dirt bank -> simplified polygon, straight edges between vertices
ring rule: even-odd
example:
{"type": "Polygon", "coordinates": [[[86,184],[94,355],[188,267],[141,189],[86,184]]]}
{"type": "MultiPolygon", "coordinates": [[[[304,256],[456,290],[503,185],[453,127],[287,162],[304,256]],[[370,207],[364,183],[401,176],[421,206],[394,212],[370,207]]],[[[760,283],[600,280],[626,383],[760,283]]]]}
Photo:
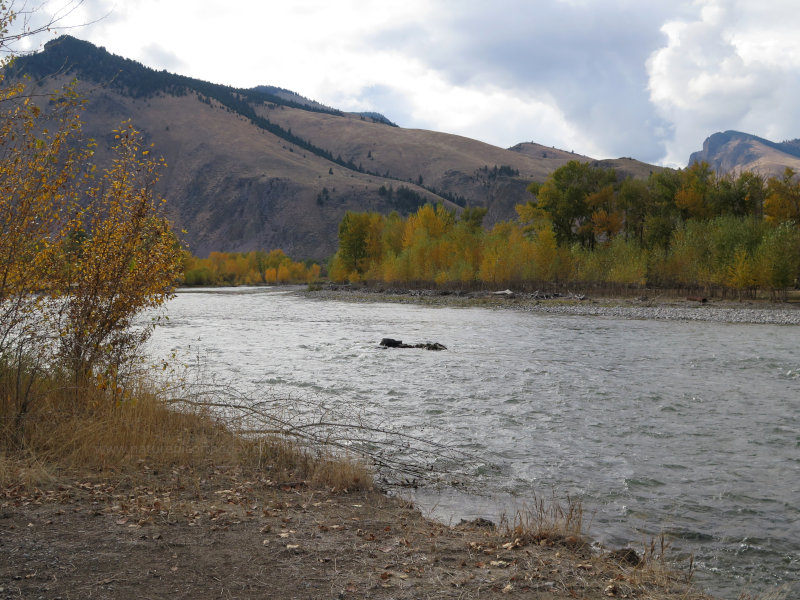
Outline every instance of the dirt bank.
{"type": "Polygon", "coordinates": [[[40,487],[6,486],[0,493],[0,598],[131,598],[300,598],[471,598],[500,597],[536,599],[599,598],[703,598],[698,594],[686,594],[685,574],[670,579],[653,563],[644,569],[625,561],[632,557],[601,555],[575,539],[532,539],[521,532],[505,536],[476,524],[451,528],[427,519],[407,504],[376,492],[334,492],[294,482],[280,484],[232,469],[212,468],[199,472],[183,467],[164,474],[143,469],[134,479],[108,476],[63,477],[40,487]]]}

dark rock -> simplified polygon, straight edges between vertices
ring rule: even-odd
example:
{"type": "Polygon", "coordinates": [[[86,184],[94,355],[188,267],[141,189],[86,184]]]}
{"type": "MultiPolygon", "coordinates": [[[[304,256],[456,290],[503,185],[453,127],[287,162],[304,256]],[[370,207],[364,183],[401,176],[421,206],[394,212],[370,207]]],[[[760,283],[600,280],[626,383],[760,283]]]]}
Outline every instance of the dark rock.
{"type": "Polygon", "coordinates": [[[414,344],[406,344],[399,340],[391,338],[383,338],[380,343],[380,346],[387,348],[416,348],[437,351],[448,349],[443,344],[430,342],[414,344]]]}
{"type": "Polygon", "coordinates": [[[621,563],[625,563],[634,566],[640,565],[642,559],[634,549],[630,548],[622,548],[611,552],[608,554],[609,558],[621,563]]]}
{"type": "Polygon", "coordinates": [[[447,349],[443,344],[437,343],[433,343],[427,342],[429,343],[423,343],[414,345],[413,347],[418,348],[422,348],[427,350],[438,351],[447,349]]]}

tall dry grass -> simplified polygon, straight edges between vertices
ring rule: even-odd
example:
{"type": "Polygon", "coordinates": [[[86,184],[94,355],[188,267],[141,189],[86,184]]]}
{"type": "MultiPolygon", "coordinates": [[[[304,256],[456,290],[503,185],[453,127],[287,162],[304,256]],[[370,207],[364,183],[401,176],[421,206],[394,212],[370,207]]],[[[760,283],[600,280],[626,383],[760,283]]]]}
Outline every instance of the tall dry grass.
{"type": "Polygon", "coordinates": [[[560,500],[554,496],[548,500],[534,495],[531,501],[511,515],[502,514],[499,527],[500,531],[505,535],[527,543],[533,542],[562,543],[573,545],[585,543],[586,535],[583,508],[580,500],[568,497],[564,500],[560,500]]]}
{"type": "Polygon", "coordinates": [[[151,381],[138,380],[122,393],[94,383],[76,386],[67,379],[52,375],[37,377],[30,388],[28,408],[22,412],[10,389],[3,388],[14,383],[0,377],[0,484],[26,482],[33,483],[67,472],[81,471],[134,477],[145,465],[150,471],[185,465],[196,469],[234,467],[260,473],[276,481],[303,481],[343,489],[361,489],[371,487],[373,477],[361,461],[332,454],[324,448],[310,448],[277,433],[242,435],[220,414],[206,404],[169,401],[163,389],[151,381]]]}

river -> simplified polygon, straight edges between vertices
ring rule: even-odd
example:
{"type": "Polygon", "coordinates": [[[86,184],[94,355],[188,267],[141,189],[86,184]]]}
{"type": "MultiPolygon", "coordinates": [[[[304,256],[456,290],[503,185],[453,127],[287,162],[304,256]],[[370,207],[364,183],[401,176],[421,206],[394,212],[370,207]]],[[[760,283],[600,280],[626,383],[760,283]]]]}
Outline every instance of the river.
{"type": "Polygon", "coordinates": [[[529,313],[519,311],[314,300],[274,288],[181,291],[166,307],[169,322],[156,330],[150,345],[151,356],[199,361],[204,372],[235,383],[246,391],[325,405],[354,407],[373,419],[461,450],[476,458],[462,467],[473,480],[469,491],[425,485],[410,493],[423,510],[447,522],[479,516],[494,518],[534,497],[567,496],[581,500],[593,539],[607,546],[638,548],[663,532],[672,545],[672,557],[685,563],[694,555],[695,580],[710,593],[732,600],[743,590],[760,591],[800,581],[800,336],[796,326],[641,320],[529,313]],[[383,336],[412,342],[439,341],[447,351],[379,348],[383,336]]]}

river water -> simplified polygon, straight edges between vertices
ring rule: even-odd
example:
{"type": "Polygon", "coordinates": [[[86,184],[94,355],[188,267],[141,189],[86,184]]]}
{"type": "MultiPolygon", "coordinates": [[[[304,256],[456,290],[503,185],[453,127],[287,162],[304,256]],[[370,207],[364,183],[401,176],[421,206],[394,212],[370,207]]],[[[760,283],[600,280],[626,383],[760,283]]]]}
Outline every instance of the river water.
{"type": "Polygon", "coordinates": [[[474,483],[468,491],[424,485],[412,493],[422,510],[448,522],[479,516],[494,518],[534,497],[569,496],[581,500],[593,539],[612,547],[629,545],[640,550],[652,537],[665,533],[677,561],[694,555],[695,580],[711,593],[734,600],[742,590],[761,591],[800,581],[800,330],[791,326],[638,320],[541,314],[516,311],[316,300],[269,288],[184,291],[167,305],[168,324],[155,330],[150,350],[154,357],[176,356],[187,361],[199,355],[203,370],[250,390],[315,403],[356,407],[371,417],[470,453],[475,463],[462,465],[474,483]],[[449,348],[443,352],[378,347],[383,336],[411,342],[437,341],[449,348]]]}

